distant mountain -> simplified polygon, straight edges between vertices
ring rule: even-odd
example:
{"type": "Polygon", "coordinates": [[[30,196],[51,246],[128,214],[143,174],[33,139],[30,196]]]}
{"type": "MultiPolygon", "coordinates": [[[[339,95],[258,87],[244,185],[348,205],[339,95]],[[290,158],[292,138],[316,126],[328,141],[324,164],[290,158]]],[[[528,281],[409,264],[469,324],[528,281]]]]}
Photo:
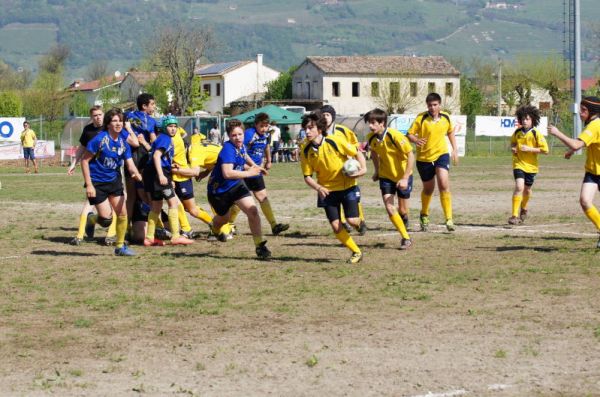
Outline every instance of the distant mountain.
{"type": "MultiPolygon", "coordinates": [[[[219,44],[210,54],[211,61],[224,61],[254,58],[257,53],[263,53],[267,64],[282,70],[299,63],[307,55],[397,54],[438,55],[462,59],[465,64],[474,56],[490,59],[509,59],[523,52],[536,57],[563,53],[564,0],[531,0],[496,2],[472,0],[186,0],[24,0],[16,1],[0,0],[0,58],[15,67],[35,69],[39,56],[55,43],[64,43],[72,49],[72,55],[69,61],[69,77],[79,77],[88,63],[109,59],[111,68],[122,70],[137,64],[144,55],[144,45],[159,27],[169,24],[198,24],[212,28],[219,44]]],[[[595,0],[581,0],[583,24],[585,71],[591,74],[600,55],[600,40],[594,37],[595,21],[600,21],[600,8],[595,0]]]]}

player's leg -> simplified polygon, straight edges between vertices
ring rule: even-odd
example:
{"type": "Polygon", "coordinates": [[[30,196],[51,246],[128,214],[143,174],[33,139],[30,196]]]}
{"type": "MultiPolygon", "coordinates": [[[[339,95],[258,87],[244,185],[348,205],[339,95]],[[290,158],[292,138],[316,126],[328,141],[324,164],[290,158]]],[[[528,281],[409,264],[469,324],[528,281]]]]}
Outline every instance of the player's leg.
{"type": "Polygon", "coordinates": [[[79,222],[78,231],[76,237],[71,240],[70,243],[72,245],[80,245],[84,238],[86,231],[86,227],[88,219],[88,214],[93,210],[93,206],[92,206],[87,199],[82,206],[82,210],[79,217],[79,222]]]}
{"type": "Polygon", "coordinates": [[[395,192],[393,193],[387,193],[382,195],[382,199],[387,212],[388,216],[390,220],[401,236],[401,249],[405,249],[409,248],[411,244],[410,237],[407,230],[402,218],[396,208],[394,201],[395,192]]]}
{"type": "MultiPolygon", "coordinates": [[[[600,177],[596,176],[595,181],[587,176],[591,174],[586,174],[586,179],[584,179],[584,183],[582,185],[580,195],[580,204],[585,214],[596,227],[599,234],[600,232],[600,213],[593,203],[594,197],[600,185],[600,177]]],[[[597,248],[600,248],[600,238],[597,245],[597,248]]]]}
{"type": "Polygon", "coordinates": [[[455,227],[453,221],[452,205],[452,201],[450,189],[449,176],[449,170],[443,167],[436,166],[436,178],[440,195],[440,200],[443,211],[445,216],[446,222],[446,227],[448,231],[454,231],[455,227]]]}
{"type": "Polygon", "coordinates": [[[421,201],[420,222],[421,231],[427,231],[429,226],[429,209],[435,187],[435,167],[434,163],[417,161],[416,163],[418,172],[422,181],[421,201]]]}
{"type": "Polygon", "coordinates": [[[183,236],[180,234],[180,230],[181,226],[179,220],[179,212],[178,208],[180,204],[179,200],[175,194],[174,189],[170,187],[167,189],[163,189],[162,193],[164,197],[167,202],[168,208],[168,216],[169,226],[171,230],[172,235],[171,242],[172,245],[187,245],[193,243],[193,240],[183,236]]]}
{"type": "Polygon", "coordinates": [[[264,179],[261,174],[261,176],[253,178],[247,178],[245,181],[248,188],[251,191],[258,202],[265,217],[269,223],[273,234],[276,235],[290,228],[288,224],[282,224],[277,222],[268,197],[264,179]]]}
{"type": "Polygon", "coordinates": [[[525,175],[524,184],[523,199],[522,197],[521,207],[519,215],[521,222],[524,222],[528,215],[528,203],[532,196],[532,188],[536,174],[526,173],[525,175]]]}
{"type": "Polygon", "coordinates": [[[265,259],[271,256],[271,252],[266,246],[266,240],[262,237],[261,223],[259,214],[253,198],[250,196],[245,196],[235,201],[235,204],[239,207],[241,211],[245,213],[248,219],[249,226],[252,234],[255,247],[256,255],[261,259],[265,259]]]}
{"type": "MultiPolygon", "coordinates": [[[[121,256],[132,256],[136,254],[125,245],[125,235],[127,231],[128,223],[126,201],[123,192],[122,184],[120,190],[114,194],[109,196],[110,205],[113,210],[113,216],[117,217],[116,231],[115,254],[121,256]]],[[[100,217],[101,212],[97,211],[100,217]]]]}
{"type": "MultiPolygon", "coordinates": [[[[343,200],[343,192],[331,192],[324,200],[319,196],[318,206],[324,208],[328,220],[337,239],[352,252],[352,255],[348,262],[354,264],[360,262],[362,259],[362,252],[348,232],[344,227],[341,221],[341,217],[340,213],[343,200]]],[[[354,201],[354,206],[355,212],[357,215],[356,201],[354,201]]],[[[349,205],[346,209],[352,210],[349,205]]]]}
{"type": "Polygon", "coordinates": [[[522,171],[516,169],[513,171],[515,178],[515,185],[512,198],[512,211],[511,216],[508,221],[509,224],[515,225],[520,223],[519,215],[523,199],[523,194],[525,187],[525,181],[524,176],[522,171]]]}

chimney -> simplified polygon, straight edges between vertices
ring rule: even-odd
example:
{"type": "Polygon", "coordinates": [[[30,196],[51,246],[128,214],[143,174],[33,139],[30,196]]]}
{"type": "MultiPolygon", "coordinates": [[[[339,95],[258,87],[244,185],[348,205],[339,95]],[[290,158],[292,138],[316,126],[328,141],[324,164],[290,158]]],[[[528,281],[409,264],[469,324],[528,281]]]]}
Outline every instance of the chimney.
{"type": "Polygon", "coordinates": [[[257,61],[256,80],[257,84],[256,89],[256,93],[261,92],[263,92],[263,85],[261,79],[262,74],[263,70],[263,54],[257,54],[257,61]]]}
{"type": "Polygon", "coordinates": [[[261,69],[263,65],[263,54],[257,54],[257,60],[258,68],[261,69]]]}

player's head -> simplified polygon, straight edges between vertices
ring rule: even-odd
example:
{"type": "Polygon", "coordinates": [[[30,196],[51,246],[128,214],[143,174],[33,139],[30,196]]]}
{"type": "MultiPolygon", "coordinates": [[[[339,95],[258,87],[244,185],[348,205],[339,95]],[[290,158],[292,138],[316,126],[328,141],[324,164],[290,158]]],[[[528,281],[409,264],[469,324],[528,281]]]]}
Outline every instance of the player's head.
{"type": "Polygon", "coordinates": [[[24,129],[30,128],[29,127],[30,125],[28,121],[24,121],[23,124],[24,129]]]}
{"type": "Polygon", "coordinates": [[[173,136],[177,133],[178,125],[178,119],[174,116],[170,115],[165,117],[162,121],[162,130],[163,132],[169,134],[167,135],[173,136]]]}
{"type": "Polygon", "coordinates": [[[441,109],[441,104],[442,100],[440,95],[434,92],[428,94],[425,101],[426,101],[428,112],[433,115],[436,116],[438,115],[441,109]]]}
{"type": "Polygon", "coordinates": [[[233,119],[228,122],[226,130],[228,134],[230,142],[232,142],[235,146],[239,148],[243,145],[244,137],[244,128],[242,122],[236,119],[233,119]]]}
{"type": "Polygon", "coordinates": [[[103,122],[104,113],[103,112],[102,106],[98,105],[93,105],[89,110],[89,114],[92,121],[95,126],[98,127],[102,126],[103,122]]]}
{"type": "Polygon", "coordinates": [[[327,122],[327,127],[331,126],[334,121],[335,123],[336,116],[336,112],[333,106],[329,105],[325,105],[320,108],[321,115],[322,113],[325,118],[326,118],[327,122]]]}
{"type": "Polygon", "coordinates": [[[256,131],[261,135],[267,132],[270,126],[270,118],[268,114],[263,112],[262,112],[255,115],[255,119],[254,123],[256,131]]]}
{"type": "Polygon", "coordinates": [[[320,135],[326,136],[328,124],[327,123],[327,118],[319,111],[315,111],[303,117],[303,122],[305,122],[305,130],[308,141],[312,141],[320,135]]]}
{"type": "Polygon", "coordinates": [[[537,107],[529,105],[525,105],[518,108],[516,112],[516,116],[518,121],[520,125],[527,129],[538,126],[541,118],[539,109],[537,107]]]}
{"type": "Polygon", "coordinates": [[[364,122],[369,125],[369,129],[373,132],[378,133],[382,133],[385,129],[387,125],[387,114],[383,109],[375,108],[364,115],[363,118],[364,122]]]}
{"type": "Polygon", "coordinates": [[[600,116],[600,98],[593,96],[588,96],[581,100],[580,109],[580,117],[583,122],[587,123],[591,121],[595,117],[600,116]]]}
{"type": "Polygon", "coordinates": [[[122,110],[118,108],[112,108],[104,114],[103,125],[104,130],[111,132],[119,132],[122,130],[124,117],[122,110]]]}
{"type": "Polygon", "coordinates": [[[148,93],[142,93],[137,97],[136,102],[138,110],[142,111],[149,114],[153,114],[156,108],[154,96],[148,93]]]}

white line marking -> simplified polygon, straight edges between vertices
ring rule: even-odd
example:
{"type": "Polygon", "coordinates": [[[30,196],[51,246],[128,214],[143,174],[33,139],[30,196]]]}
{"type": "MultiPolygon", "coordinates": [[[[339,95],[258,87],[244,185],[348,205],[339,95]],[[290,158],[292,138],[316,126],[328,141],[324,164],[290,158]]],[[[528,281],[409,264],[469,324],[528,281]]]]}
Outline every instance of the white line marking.
{"type": "Polygon", "coordinates": [[[0,260],[9,259],[17,259],[22,257],[20,256],[8,256],[6,257],[0,257],[0,260]]]}
{"type": "Polygon", "coordinates": [[[460,390],[456,390],[447,392],[436,393],[428,392],[428,394],[412,396],[415,397],[450,397],[459,396],[467,394],[467,391],[463,389],[458,389],[460,390]]]}
{"type": "Polygon", "coordinates": [[[488,386],[488,390],[493,391],[501,391],[506,389],[512,387],[511,385],[499,384],[492,384],[488,386]]]}

